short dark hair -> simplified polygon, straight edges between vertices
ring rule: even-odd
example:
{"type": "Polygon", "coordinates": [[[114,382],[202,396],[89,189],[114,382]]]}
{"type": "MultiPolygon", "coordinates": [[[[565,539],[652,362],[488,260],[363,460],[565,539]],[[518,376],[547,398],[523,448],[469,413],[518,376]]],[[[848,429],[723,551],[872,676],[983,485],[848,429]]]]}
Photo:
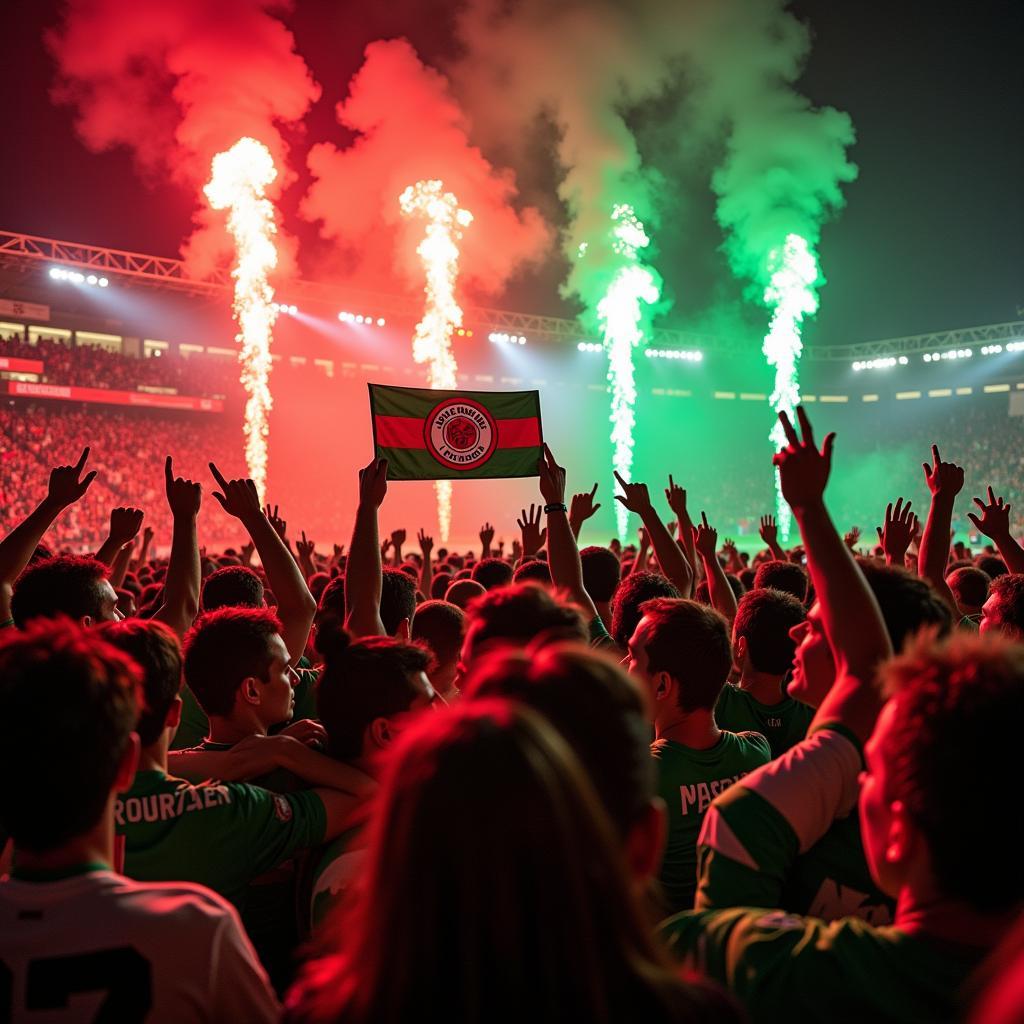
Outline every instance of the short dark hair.
{"type": "Polygon", "coordinates": [[[858,559],[858,563],[879,605],[895,653],[899,653],[908,639],[924,627],[933,626],[941,637],[949,633],[952,626],[952,615],[948,605],[926,581],[899,566],[881,566],[864,559],[858,559]]]}
{"type": "Polygon", "coordinates": [[[310,592],[314,598],[318,602],[323,592],[331,581],[331,577],[327,572],[317,571],[310,576],[307,582],[310,592]]]}
{"type": "Polygon", "coordinates": [[[207,716],[226,716],[232,711],[239,686],[248,677],[266,679],[272,659],[269,644],[271,636],[282,633],[282,626],[275,614],[267,609],[228,607],[201,615],[185,637],[184,679],[207,716]]]}
{"type": "Polygon", "coordinates": [[[622,580],[615,591],[612,616],[611,635],[616,645],[621,649],[625,649],[642,616],[640,608],[644,602],[657,598],[680,598],[680,593],[677,587],[661,574],[644,571],[632,573],[622,580]]]}
{"type": "Polygon", "coordinates": [[[533,583],[523,583],[504,587],[489,591],[472,602],[467,609],[467,630],[474,628],[474,643],[481,644],[496,640],[527,643],[542,635],[586,641],[588,637],[586,627],[579,613],[574,607],[559,600],[546,589],[533,583]]]}
{"type": "Polygon", "coordinates": [[[969,565],[956,569],[946,575],[946,582],[958,603],[969,606],[980,608],[986,601],[989,593],[991,578],[982,570],[969,565]]]}
{"type": "Polygon", "coordinates": [[[409,681],[410,674],[427,671],[431,661],[430,653],[418,645],[404,643],[391,637],[367,637],[354,642],[342,628],[334,626],[321,639],[325,663],[317,688],[317,714],[328,734],[328,753],[337,760],[353,760],[362,754],[365,728],[378,718],[387,717],[409,709],[413,700],[422,692],[409,681]]]}
{"type": "Polygon", "coordinates": [[[322,656],[318,641],[321,631],[334,625],[343,627],[346,620],[345,593],[345,578],[343,574],[331,578],[320,594],[317,610],[314,617],[312,636],[313,647],[322,656]]]}
{"type": "Polygon", "coordinates": [[[584,587],[594,602],[606,603],[612,600],[620,581],[620,564],[618,558],[608,548],[594,545],[586,547],[580,551],[584,587]]]}
{"type": "Polygon", "coordinates": [[[478,583],[470,579],[456,579],[450,583],[446,590],[444,600],[457,605],[464,610],[473,602],[488,592],[478,583]]]}
{"type": "Polygon", "coordinates": [[[536,559],[531,559],[523,562],[513,573],[513,583],[533,582],[550,587],[552,581],[550,569],[547,563],[536,559]]]}
{"type": "Polygon", "coordinates": [[[109,643],[129,656],[141,669],[145,705],[139,716],[136,729],[143,747],[148,747],[159,738],[164,729],[168,712],[181,687],[182,673],[182,653],[178,638],[168,626],[156,620],[129,619],[121,621],[102,623],[98,633],[109,643]]]}
{"type": "Polygon", "coordinates": [[[77,621],[87,616],[96,622],[103,613],[103,593],[99,584],[108,577],[108,567],[94,558],[64,555],[37,561],[24,570],[15,583],[11,605],[12,618],[20,629],[37,617],[53,618],[65,616],[77,621]]]}
{"type": "Polygon", "coordinates": [[[429,600],[418,606],[411,634],[413,640],[422,642],[431,650],[439,663],[446,664],[458,658],[464,636],[466,619],[464,611],[456,605],[442,600],[429,600]]]}
{"type": "Polygon", "coordinates": [[[218,569],[207,577],[202,588],[202,609],[208,612],[224,607],[263,608],[265,600],[265,588],[258,574],[250,568],[242,565],[229,565],[218,569]]]}
{"type": "Polygon", "coordinates": [[[780,560],[765,561],[757,568],[753,585],[755,589],[769,588],[793,595],[799,602],[804,602],[807,596],[808,582],[807,574],[801,566],[794,563],[780,560]]]}
{"type": "Polygon", "coordinates": [[[887,765],[887,800],[900,800],[926,838],[931,866],[941,891],[987,913],[1014,905],[1024,898],[1024,877],[1019,869],[1020,850],[1024,842],[1023,816],[1012,810],[1020,758],[1013,743],[993,742],[994,724],[1005,737],[1024,734],[1024,648],[1004,638],[960,632],[940,646],[922,639],[880,669],[893,708],[891,727],[879,751],[887,765]],[[962,811],[967,806],[987,830],[984,871],[978,869],[977,837],[963,828],[962,811]]]}
{"type": "Polygon", "coordinates": [[[999,608],[999,623],[1004,623],[1014,629],[1020,634],[1024,634],[1024,574],[1014,573],[1007,573],[992,580],[989,593],[998,598],[999,608]]]}
{"type": "Polygon", "coordinates": [[[992,555],[982,554],[977,557],[974,563],[976,567],[986,573],[993,581],[1001,576],[1006,575],[1009,571],[1005,562],[999,557],[992,555]]]}
{"type": "Polygon", "coordinates": [[[805,619],[805,608],[792,594],[771,588],[751,590],[740,599],[733,625],[733,639],[745,638],[751,663],[756,671],[782,676],[792,668],[796,645],[789,635],[789,631],[805,619]]]}
{"type": "Polygon", "coordinates": [[[746,592],[754,589],[756,577],[756,569],[748,567],[742,570],[739,574],[739,578],[744,587],[746,592]]]}
{"type": "Polygon", "coordinates": [[[380,608],[380,615],[386,634],[393,635],[405,618],[412,623],[417,607],[416,598],[417,584],[409,575],[399,569],[384,567],[382,571],[382,586],[380,608]]]}
{"type": "Polygon", "coordinates": [[[511,566],[501,558],[484,558],[473,567],[471,578],[481,584],[487,591],[510,584],[513,579],[513,571],[511,566]]]}
{"type": "Polygon", "coordinates": [[[0,788],[0,831],[10,835],[17,846],[36,852],[55,850],[93,827],[103,813],[132,733],[141,700],[139,667],[95,633],[65,619],[37,622],[21,632],[9,631],[0,640],[0,776],[6,781],[0,788]],[[42,744],[32,723],[45,723],[46,742],[42,744]]]}
{"type": "Polygon", "coordinates": [[[440,570],[435,570],[432,577],[430,594],[425,596],[431,599],[443,600],[448,588],[452,582],[452,577],[451,573],[440,570]]]}
{"type": "Polygon", "coordinates": [[[656,598],[641,605],[641,615],[653,624],[646,647],[649,673],[665,671],[677,682],[678,705],[683,711],[713,710],[732,669],[732,655],[728,622],[719,612],[698,602],[680,598],[656,598]]]}

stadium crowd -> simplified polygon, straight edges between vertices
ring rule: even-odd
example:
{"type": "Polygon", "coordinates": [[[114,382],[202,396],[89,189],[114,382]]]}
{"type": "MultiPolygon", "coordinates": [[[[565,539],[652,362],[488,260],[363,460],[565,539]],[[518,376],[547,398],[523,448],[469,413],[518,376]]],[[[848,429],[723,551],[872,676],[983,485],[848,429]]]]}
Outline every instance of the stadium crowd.
{"type": "Polygon", "coordinates": [[[957,1021],[1002,1024],[1020,1020],[1024,948],[1015,737],[1024,731],[1024,557],[1002,496],[934,445],[924,467],[927,510],[893,495],[874,546],[834,525],[826,485],[851,470],[832,434],[819,441],[803,408],[774,461],[801,537],[785,549],[770,515],[758,521],[764,549],[749,559],[727,543],[674,476],[664,490],[622,480],[616,497],[644,527],[640,546],[579,547],[578,536],[604,496],[571,478],[546,447],[513,544],[500,552],[486,523],[473,553],[447,551],[414,526],[380,536],[378,510],[396,517],[384,459],[364,467],[346,541],[320,551],[261,501],[201,433],[149,434],[150,450],[166,442],[162,478],[146,459],[122,465],[108,445],[137,454],[129,415],[70,464],[41,469],[87,425],[45,415],[4,419],[4,430],[41,468],[20,467],[18,519],[0,543],[0,838],[10,876],[0,882],[0,1001],[9,1020],[397,1022],[425,1015],[444,1021],[957,1021]],[[115,473],[139,478],[140,507],[115,507],[93,557],[53,554],[68,536],[87,537],[78,510],[116,493],[115,473]],[[959,494],[976,497],[972,522],[983,541],[972,550],[949,542],[959,494]],[[139,530],[161,509],[171,527],[168,557],[137,547],[139,530]],[[234,543],[214,546],[197,520],[211,506],[234,528],[234,543]]]}

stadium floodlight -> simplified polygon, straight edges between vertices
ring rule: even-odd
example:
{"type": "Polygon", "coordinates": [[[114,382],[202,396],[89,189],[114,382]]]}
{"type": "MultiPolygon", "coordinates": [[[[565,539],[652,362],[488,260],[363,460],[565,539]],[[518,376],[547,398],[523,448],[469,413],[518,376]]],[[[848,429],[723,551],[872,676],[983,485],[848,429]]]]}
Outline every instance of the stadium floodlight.
{"type": "Polygon", "coordinates": [[[381,317],[376,320],[376,326],[381,327],[386,326],[386,320],[381,317]]]}
{"type": "Polygon", "coordinates": [[[511,334],[504,332],[491,332],[488,336],[488,340],[493,343],[498,344],[526,345],[527,341],[526,336],[511,334]]]}

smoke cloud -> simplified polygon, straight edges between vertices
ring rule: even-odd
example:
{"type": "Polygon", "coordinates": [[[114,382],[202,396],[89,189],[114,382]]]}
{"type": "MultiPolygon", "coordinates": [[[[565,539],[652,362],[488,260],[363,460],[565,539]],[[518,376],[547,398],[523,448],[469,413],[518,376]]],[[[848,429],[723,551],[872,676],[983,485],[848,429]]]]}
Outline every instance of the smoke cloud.
{"type": "Polygon", "coordinates": [[[345,263],[343,271],[350,283],[373,288],[392,277],[395,268],[410,282],[420,281],[423,270],[414,250],[423,233],[422,224],[402,219],[398,198],[405,188],[425,179],[438,179],[474,217],[461,242],[461,277],[466,284],[484,293],[498,293],[517,270],[542,259],[550,245],[550,232],[536,208],[515,209],[518,192],[513,172],[495,168],[470,141],[470,126],[443,75],[424,65],[406,39],[377,41],[366,47],[364,63],[351,82],[348,97],[337,106],[337,121],[356,136],[346,148],[325,142],[311,147],[307,162],[314,181],[301,205],[302,216],[320,223],[321,234],[336,243],[345,263]]]}
{"type": "MultiPolygon", "coordinates": [[[[290,3],[279,0],[180,0],[70,0],[61,25],[46,35],[46,43],[59,68],[53,99],[76,108],[76,129],[86,148],[97,153],[123,146],[131,150],[142,173],[150,180],[164,176],[194,191],[200,203],[202,186],[209,177],[212,157],[248,134],[267,145],[279,170],[276,193],[292,178],[287,172],[288,148],[281,130],[299,125],[320,91],[302,58],[295,52],[293,35],[270,11],[288,12],[290,3]]],[[[196,208],[196,229],[183,251],[198,273],[211,268],[230,248],[221,218],[203,204],[196,208]]],[[[288,269],[294,246],[284,243],[283,269],[288,269]]]]}

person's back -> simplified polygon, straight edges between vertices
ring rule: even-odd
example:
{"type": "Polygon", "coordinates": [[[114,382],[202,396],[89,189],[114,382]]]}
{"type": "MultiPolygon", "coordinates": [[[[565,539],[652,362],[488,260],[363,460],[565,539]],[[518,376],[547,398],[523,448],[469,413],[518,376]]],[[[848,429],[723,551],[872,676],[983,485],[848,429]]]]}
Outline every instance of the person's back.
{"type": "Polygon", "coordinates": [[[139,750],[132,730],[140,705],[138,667],[99,637],[65,622],[36,626],[0,645],[0,772],[6,780],[28,774],[32,785],[6,785],[0,797],[0,829],[14,839],[14,876],[0,883],[0,962],[4,967],[3,1020],[119,1021],[176,1022],[219,1020],[276,1021],[276,1001],[234,910],[218,895],[200,886],[174,882],[157,885],[132,881],[111,870],[114,849],[113,808],[115,793],[130,784],[139,750]],[[48,743],[42,745],[23,722],[46,720],[48,743]]]}

